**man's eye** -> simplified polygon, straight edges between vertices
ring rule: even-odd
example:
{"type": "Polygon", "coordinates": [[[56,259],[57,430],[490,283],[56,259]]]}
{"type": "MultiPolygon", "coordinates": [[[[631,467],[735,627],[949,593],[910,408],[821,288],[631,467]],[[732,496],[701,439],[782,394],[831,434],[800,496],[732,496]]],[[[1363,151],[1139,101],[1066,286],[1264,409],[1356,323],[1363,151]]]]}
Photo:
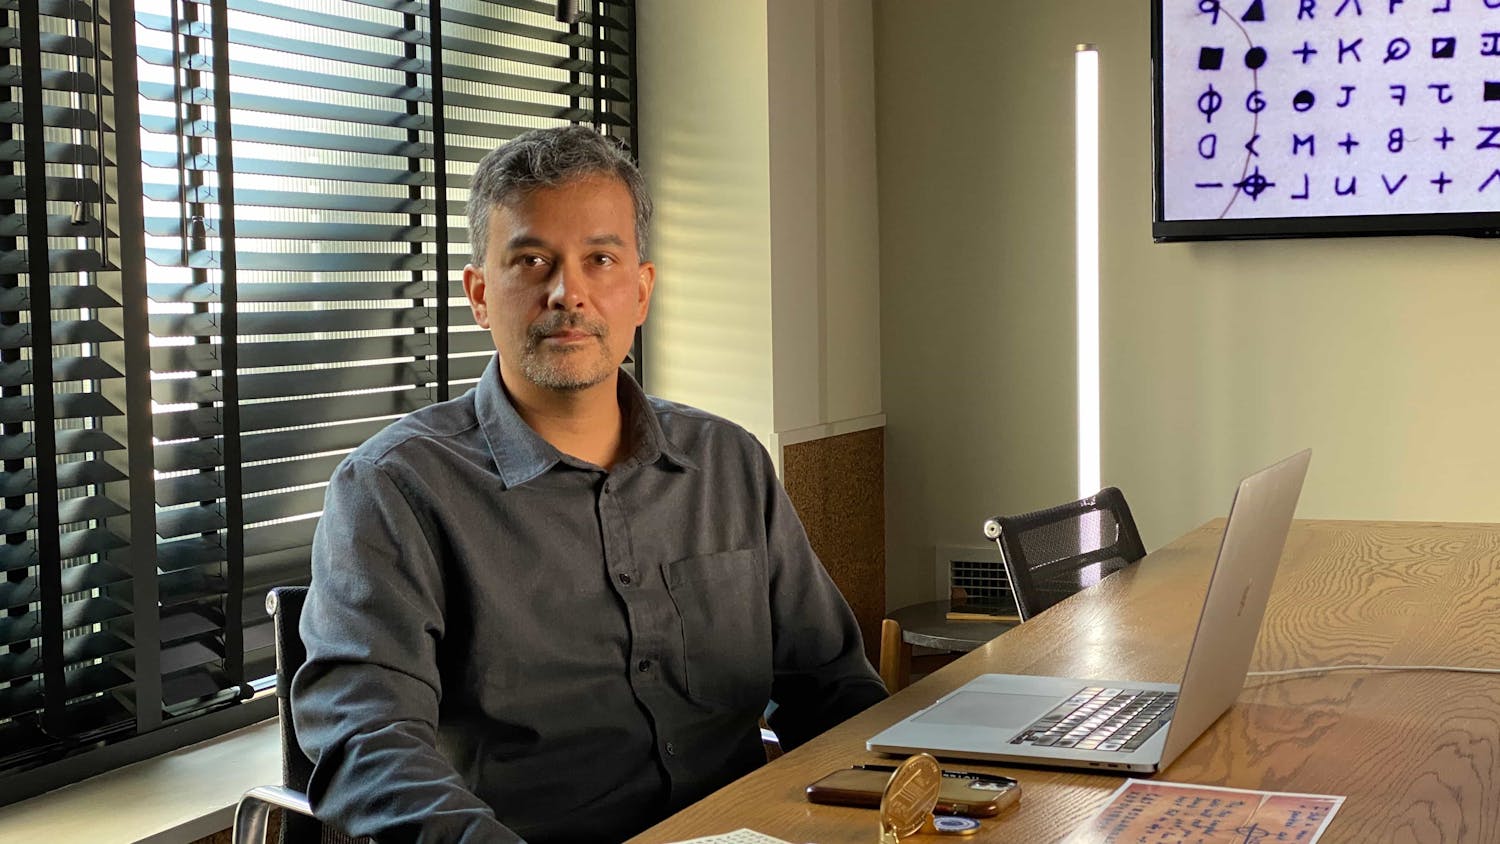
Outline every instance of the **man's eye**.
{"type": "Polygon", "coordinates": [[[609,266],[615,264],[616,262],[613,256],[605,254],[599,254],[594,256],[593,257],[593,262],[599,266],[609,266]]]}
{"type": "Polygon", "coordinates": [[[532,254],[519,256],[517,263],[524,267],[532,268],[544,266],[546,262],[542,256],[532,254]]]}

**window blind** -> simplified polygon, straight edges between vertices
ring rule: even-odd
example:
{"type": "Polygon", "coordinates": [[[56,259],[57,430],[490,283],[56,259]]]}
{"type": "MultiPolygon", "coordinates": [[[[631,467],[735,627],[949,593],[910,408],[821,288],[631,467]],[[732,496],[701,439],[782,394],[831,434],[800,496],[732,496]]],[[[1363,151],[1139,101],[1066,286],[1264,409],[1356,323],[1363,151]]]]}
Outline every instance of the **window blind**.
{"type": "Polygon", "coordinates": [[[77,745],[130,728],[133,651],[131,569],[118,553],[128,545],[118,520],[129,513],[123,395],[124,380],[117,200],[110,172],[118,167],[106,105],[108,58],[103,49],[102,24],[89,3],[81,2],[6,2],[0,37],[10,54],[30,57],[1,67],[4,89],[0,106],[0,456],[4,511],[0,515],[0,572],[0,755],[25,764],[42,758],[48,745],[77,745]]]}
{"type": "Polygon", "coordinates": [[[0,802],[15,798],[13,772],[50,764],[65,782],[102,764],[67,761],[120,741],[159,751],[164,741],[143,739],[173,724],[243,721],[253,715],[274,668],[270,625],[262,607],[269,586],[307,583],[311,543],[327,479],[344,455],[402,414],[461,393],[477,380],[494,352],[489,334],[473,325],[460,283],[468,252],[464,200],[473,166],[491,148],[530,128],[582,122],[634,144],[632,5],[593,1],[578,24],[560,23],[556,3],[501,0],[114,0],[98,13],[84,0],[0,0],[8,57],[0,155],[0,457],[4,460],[0,604],[0,802]]]}

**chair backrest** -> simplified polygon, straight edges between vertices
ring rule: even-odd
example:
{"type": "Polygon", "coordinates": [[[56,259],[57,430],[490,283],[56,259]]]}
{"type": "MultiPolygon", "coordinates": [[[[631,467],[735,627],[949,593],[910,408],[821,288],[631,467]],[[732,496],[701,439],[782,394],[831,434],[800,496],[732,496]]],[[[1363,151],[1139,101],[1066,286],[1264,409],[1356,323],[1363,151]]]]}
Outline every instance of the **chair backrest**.
{"type": "MultiPolygon", "coordinates": [[[[266,611],[271,615],[275,639],[276,685],[281,741],[283,785],[305,794],[314,768],[313,762],[303,753],[296,739],[290,704],[291,683],[295,673],[306,662],[306,649],[300,637],[299,624],[308,591],[307,587],[285,586],[271,589],[266,596],[266,611]]],[[[279,841],[283,844],[309,844],[316,841],[325,844],[344,844],[369,841],[365,838],[354,838],[335,828],[293,812],[281,812],[279,841]]]]}
{"type": "MultiPolygon", "coordinates": [[[[276,690],[280,728],[283,785],[305,794],[313,771],[313,763],[303,752],[296,740],[290,705],[290,693],[293,676],[306,660],[306,651],[299,633],[299,621],[308,591],[307,587],[287,586],[270,589],[266,598],[266,610],[272,617],[275,644],[276,690]]],[[[315,820],[284,811],[282,815],[280,841],[284,844],[321,841],[321,824],[315,820]]]]}
{"type": "Polygon", "coordinates": [[[1050,508],[1014,516],[992,518],[985,523],[985,534],[998,543],[1020,616],[1023,621],[1145,556],[1145,550],[1122,492],[1111,486],[1090,497],[1050,508]]]}
{"type": "Polygon", "coordinates": [[[885,618],[882,622],[878,672],[888,691],[893,694],[910,683],[910,649],[904,642],[900,623],[893,618],[885,618]]]}

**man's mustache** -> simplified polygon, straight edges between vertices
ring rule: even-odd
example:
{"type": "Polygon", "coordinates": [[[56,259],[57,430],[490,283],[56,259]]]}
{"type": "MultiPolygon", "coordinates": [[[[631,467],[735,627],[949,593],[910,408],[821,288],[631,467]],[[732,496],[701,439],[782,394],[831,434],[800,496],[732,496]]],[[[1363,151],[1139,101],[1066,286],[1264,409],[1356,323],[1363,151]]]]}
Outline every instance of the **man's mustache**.
{"type": "Polygon", "coordinates": [[[588,319],[576,313],[556,313],[547,316],[528,328],[528,345],[533,348],[538,347],[547,336],[566,330],[580,330],[598,337],[605,337],[608,331],[607,327],[603,322],[588,319]]]}

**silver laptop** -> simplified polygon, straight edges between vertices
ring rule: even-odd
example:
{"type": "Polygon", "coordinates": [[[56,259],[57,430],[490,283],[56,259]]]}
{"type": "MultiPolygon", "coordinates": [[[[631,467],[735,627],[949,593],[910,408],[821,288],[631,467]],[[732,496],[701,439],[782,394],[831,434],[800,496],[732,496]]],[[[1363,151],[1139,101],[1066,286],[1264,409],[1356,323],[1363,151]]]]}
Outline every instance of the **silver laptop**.
{"type": "Polygon", "coordinates": [[[1180,685],[1119,680],[1088,680],[1022,675],[988,674],[979,676],[931,705],[869,739],[867,749],[896,755],[927,751],[937,756],[1015,763],[1153,773],[1166,767],[1229,708],[1241,690],[1312,452],[1306,449],[1241,481],[1235,496],[1180,685]]]}

